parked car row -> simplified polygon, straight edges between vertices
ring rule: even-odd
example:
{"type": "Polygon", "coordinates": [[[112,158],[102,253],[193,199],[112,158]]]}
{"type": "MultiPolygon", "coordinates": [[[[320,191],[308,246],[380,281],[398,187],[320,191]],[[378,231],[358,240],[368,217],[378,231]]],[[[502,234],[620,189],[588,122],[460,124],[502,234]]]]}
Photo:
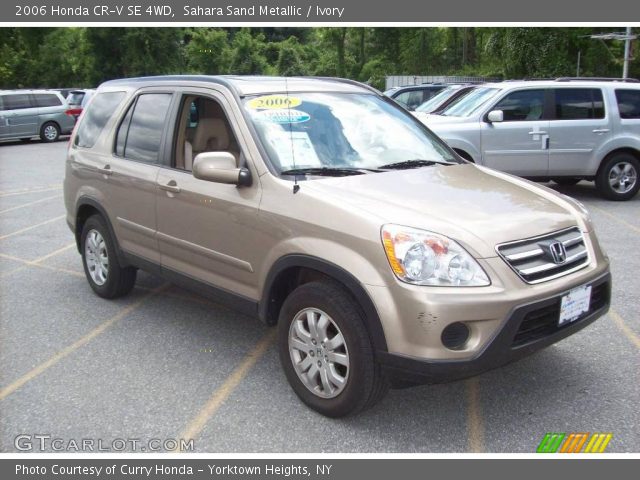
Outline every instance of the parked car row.
{"type": "Polygon", "coordinates": [[[467,160],[512,174],[538,181],[553,180],[560,184],[574,184],[582,180],[594,181],[599,192],[606,198],[614,200],[627,200],[635,196],[640,188],[640,82],[633,79],[560,78],[555,80],[510,81],[470,86],[450,86],[414,111],[416,117],[442,138],[461,156],[467,160]]]}
{"type": "Polygon", "coordinates": [[[65,100],[60,90],[0,90],[0,140],[10,140],[19,139],[27,142],[38,135],[43,142],[56,142],[61,135],[70,134],[74,127],[78,117],[94,90],[72,90],[65,100]]]}

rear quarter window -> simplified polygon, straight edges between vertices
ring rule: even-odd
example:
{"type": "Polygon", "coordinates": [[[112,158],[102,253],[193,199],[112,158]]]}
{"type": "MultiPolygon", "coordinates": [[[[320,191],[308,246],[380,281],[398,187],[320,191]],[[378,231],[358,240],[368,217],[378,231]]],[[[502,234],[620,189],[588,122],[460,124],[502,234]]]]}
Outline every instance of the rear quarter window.
{"type": "Polygon", "coordinates": [[[640,90],[624,89],[617,89],[615,91],[620,117],[624,119],[640,119],[640,90]]]}
{"type": "Polygon", "coordinates": [[[61,99],[57,95],[53,94],[35,94],[36,107],[44,107],[61,106],[62,104],[61,99]]]}
{"type": "Polygon", "coordinates": [[[125,96],[125,92],[104,92],[96,95],[93,101],[87,110],[78,128],[74,142],[77,146],[85,148],[90,148],[94,145],[108,121],[113,115],[125,96]]]}

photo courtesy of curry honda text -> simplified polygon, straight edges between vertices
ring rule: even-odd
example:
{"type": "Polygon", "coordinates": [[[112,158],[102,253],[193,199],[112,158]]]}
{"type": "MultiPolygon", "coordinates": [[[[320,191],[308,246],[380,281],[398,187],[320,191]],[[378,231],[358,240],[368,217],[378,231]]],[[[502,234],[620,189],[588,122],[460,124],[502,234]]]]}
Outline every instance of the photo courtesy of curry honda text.
{"type": "Polygon", "coordinates": [[[475,375],[537,351],[584,328],[609,310],[611,283],[608,258],[601,249],[587,211],[579,202],[541,186],[464,160],[407,111],[374,89],[352,81],[324,78],[169,76],[108,81],[100,86],[82,114],[69,143],[64,188],[68,224],[74,234],[90,287],[101,297],[112,299],[131,292],[139,268],[230,305],[277,328],[278,347],[284,373],[302,402],[324,415],[336,417],[357,413],[376,404],[389,388],[451,381],[475,375]]]}

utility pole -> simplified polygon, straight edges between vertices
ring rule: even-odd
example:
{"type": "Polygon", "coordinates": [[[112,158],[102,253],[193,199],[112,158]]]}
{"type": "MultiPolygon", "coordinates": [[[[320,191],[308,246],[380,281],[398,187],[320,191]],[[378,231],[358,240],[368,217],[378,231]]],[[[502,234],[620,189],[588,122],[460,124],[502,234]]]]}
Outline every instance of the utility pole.
{"type": "Polygon", "coordinates": [[[631,60],[631,42],[639,37],[633,34],[631,27],[626,27],[626,33],[607,33],[590,35],[590,39],[595,39],[603,41],[606,40],[616,40],[620,41],[624,39],[625,43],[623,65],[623,78],[628,78],[629,68],[629,64],[631,60]]]}
{"type": "Polygon", "coordinates": [[[624,79],[628,78],[630,57],[631,53],[631,42],[632,38],[631,27],[626,27],[626,33],[624,53],[623,74],[624,79]]]}

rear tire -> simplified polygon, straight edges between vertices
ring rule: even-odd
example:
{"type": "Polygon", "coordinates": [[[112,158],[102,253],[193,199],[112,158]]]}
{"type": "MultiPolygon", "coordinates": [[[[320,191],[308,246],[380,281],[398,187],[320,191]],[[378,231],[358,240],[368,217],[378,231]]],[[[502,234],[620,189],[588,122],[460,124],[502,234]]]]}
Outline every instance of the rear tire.
{"type": "Polygon", "coordinates": [[[43,142],[51,143],[57,141],[59,138],[61,133],[60,128],[55,122],[48,122],[43,124],[40,130],[40,137],[43,142]]]}
{"type": "Polygon", "coordinates": [[[563,186],[571,186],[575,185],[580,182],[581,178],[565,177],[560,177],[556,178],[551,179],[557,184],[563,186]]]}
{"type": "Polygon", "coordinates": [[[635,196],[640,188],[640,182],[638,178],[640,171],[640,163],[636,157],[628,153],[616,153],[606,158],[603,162],[596,177],[596,188],[604,198],[616,201],[621,201],[628,200],[635,196]]]}
{"type": "Polygon", "coordinates": [[[115,248],[115,242],[103,218],[99,215],[93,215],[84,223],[81,235],[81,252],[84,270],[88,281],[95,293],[104,298],[112,299],[127,295],[134,287],[137,271],[134,267],[120,267],[115,248]]]}
{"type": "Polygon", "coordinates": [[[355,301],[340,285],[326,281],[315,281],[299,286],[289,295],[282,306],[278,323],[278,346],[280,358],[285,374],[293,390],[304,403],[312,409],[328,417],[339,417],[355,414],[369,408],[382,399],[390,387],[380,366],[375,359],[373,349],[359,309],[355,301]]]}

